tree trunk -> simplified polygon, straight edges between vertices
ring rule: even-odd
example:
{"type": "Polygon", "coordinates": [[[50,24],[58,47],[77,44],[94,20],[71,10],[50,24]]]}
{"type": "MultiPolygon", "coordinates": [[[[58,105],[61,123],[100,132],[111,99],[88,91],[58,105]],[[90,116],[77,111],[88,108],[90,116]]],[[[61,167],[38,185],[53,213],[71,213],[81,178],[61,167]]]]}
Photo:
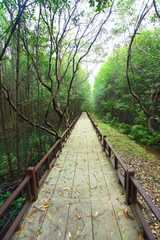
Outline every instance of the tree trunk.
{"type": "Polygon", "coordinates": [[[18,176],[19,174],[21,169],[20,158],[20,152],[19,154],[20,149],[19,144],[20,140],[19,131],[19,77],[20,61],[20,24],[18,24],[17,42],[17,55],[16,72],[16,106],[17,110],[16,115],[16,148],[17,162],[18,176]]]}
{"type": "Polygon", "coordinates": [[[7,132],[5,123],[4,114],[3,102],[2,93],[2,86],[1,71],[1,62],[0,65],[0,105],[1,121],[3,134],[6,145],[7,157],[9,169],[9,172],[11,177],[13,176],[13,172],[11,159],[9,147],[7,132]]]}
{"type": "MultiPolygon", "coordinates": [[[[29,59],[29,55],[26,57],[28,58],[27,61],[28,59],[27,66],[27,86],[28,84],[27,91],[27,117],[29,120],[30,116],[30,100],[29,102],[30,94],[30,69],[29,62],[30,64],[29,59]]],[[[26,143],[26,147],[25,162],[25,169],[27,169],[28,165],[29,158],[28,154],[29,140],[29,128],[30,124],[28,122],[27,124],[27,128],[26,143]]]]}

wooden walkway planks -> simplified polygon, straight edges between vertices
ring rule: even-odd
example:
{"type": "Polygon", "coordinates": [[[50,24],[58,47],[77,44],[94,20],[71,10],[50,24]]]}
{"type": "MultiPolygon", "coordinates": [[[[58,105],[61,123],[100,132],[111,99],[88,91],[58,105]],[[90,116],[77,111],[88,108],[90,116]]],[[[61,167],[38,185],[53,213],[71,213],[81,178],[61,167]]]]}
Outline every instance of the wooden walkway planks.
{"type": "Polygon", "coordinates": [[[130,240],[136,240],[139,238],[140,228],[136,220],[127,219],[124,214],[124,210],[129,212],[129,214],[133,216],[131,208],[125,205],[125,196],[122,187],[118,184],[118,180],[112,166],[106,157],[103,151],[98,139],[86,114],[83,113],[76,125],[70,137],[64,147],[54,167],[51,171],[39,192],[39,197],[37,201],[33,203],[31,207],[28,211],[22,224],[23,230],[17,236],[12,239],[39,239],[56,240],[61,239],[65,240],[69,239],[106,240],[114,239],[119,240],[123,239],[130,240]]]}

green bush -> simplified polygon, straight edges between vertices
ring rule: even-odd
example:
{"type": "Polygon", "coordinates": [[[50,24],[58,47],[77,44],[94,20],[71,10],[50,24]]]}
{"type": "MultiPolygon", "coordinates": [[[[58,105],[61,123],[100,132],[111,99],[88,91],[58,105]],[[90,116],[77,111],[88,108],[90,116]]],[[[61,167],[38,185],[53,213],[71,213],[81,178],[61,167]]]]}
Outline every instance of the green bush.
{"type": "Polygon", "coordinates": [[[128,124],[125,124],[123,127],[121,123],[121,127],[123,128],[123,132],[127,134],[130,134],[132,130],[132,126],[128,124]]]}

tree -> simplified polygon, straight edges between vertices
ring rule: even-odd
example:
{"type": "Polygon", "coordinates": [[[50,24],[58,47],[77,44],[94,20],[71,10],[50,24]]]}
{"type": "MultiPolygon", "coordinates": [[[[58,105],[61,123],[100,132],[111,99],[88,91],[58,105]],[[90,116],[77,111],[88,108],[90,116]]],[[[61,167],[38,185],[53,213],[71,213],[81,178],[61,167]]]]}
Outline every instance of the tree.
{"type": "Polygon", "coordinates": [[[27,46],[24,37],[23,41],[26,52],[30,55],[37,75],[38,80],[50,95],[50,99],[48,105],[45,115],[45,122],[48,127],[57,135],[56,131],[53,127],[51,123],[49,123],[47,119],[52,105],[55,112],[56,112],[60,120],[59,126],[59,130],[62,130],[64,122],[68,127],[69,123],[69,118],[67,113],[70,101],[70,96],[73,83],[76,75],[79,69],[81,61],[86,57],[97,38],[103,26],[107,21],[110,15],[111,15],[112,5],[109,8],[108,13],[104,20],[96,25],[96,18],[98,17],[98,13],[95,13],[92,18],[83,10],[79,7],[80,1],[78,0],[69,5],[65,3],[60,7],[48,2],[49,14],[46,9],[46,3],[45,5],[42,3],[40,10],[41,19],[40,24],[44,26],[47,31],[45,34],[47,35],[47,42],[49,51],[48,58],[48,77],[47,75],[44,81],[40,72],[40,67],[35,63],[34,54],[27,46]],[[71,76],[68,80],[67,89],[66,103],[62,105],[60,101],[61,92],[68,74],[71,76]],[[91,30],[90,28],[94,28],[91,30]]]}
{"type": "MultiPolygon", "coordinates": [[[[129,69],[131,62],[131,52],[133,43],[135,39],[136,35],[143,20],[150,10],[152,6],[152,3],[149,8],[147,4],[146,4],[140,16],[134,29],[134,31],[129,44],[127,58],[127,65],[126,72],[127,80],[130,92],[135,99],[137,100],[148,119],[148,124],[151,129],[153,128],[152,122],[151,120],[156,117],[155,116],[156,111],[157,107],[156,107],[160,93],[160,85],[158,84],[157,90],[151,95],[152,107],[151,109],[147,109],[144,102],[139,94],[135,91],[134,90],[132,86],[131,79],[130,81],[129,69]]],[[[154,79],[153,81],[155,81],[154,79]]],[[[132,72],[133,74],[133,71],[132,72]]]]}
{"type": "MultiPolygon", "coordinates": [[[[96,75],[94,90],[95,108],[96,112],[104,116],[109,113],[112,119],[116,118],[123,122],[131,124],[136,124],[136,120],[142,114],[141,110],[137,104],[136,100],[132,98],[132,96],[129,91],[126,81],[125,71],[126,67],[127,45],[114,50],[112,55],[108,59],[106,63],[102,66],[97,76],[96,75]]],[[[160,84],[159,79],[160,75],[159,70],[159,42],[160,44],[159,35],[159,29],[150,30],[144,31],[137,35],[133,44],[132,49],[132,61],[131,68],[129,68],[129,75],[133,90],[140,96],[141,96],[141,100],[145,103],[145,107],[148,111],[153,112],[154,110],[154,116],[157,121],[154,121],[154,129],[158,129],[158,122],[160,111],[159,106],[160,102],[158,94],[160,84]]],[[[145,125],[145,122],[141,122],[141,124],[145,125]]]]}

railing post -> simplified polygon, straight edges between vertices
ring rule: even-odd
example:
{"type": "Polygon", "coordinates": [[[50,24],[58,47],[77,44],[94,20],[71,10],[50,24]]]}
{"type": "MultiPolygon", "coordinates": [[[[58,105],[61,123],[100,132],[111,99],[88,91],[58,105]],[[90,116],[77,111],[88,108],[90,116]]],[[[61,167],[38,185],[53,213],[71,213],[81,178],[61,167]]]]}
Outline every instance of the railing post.
{"type": "Polygon", "coordinates": [[[31,190],[33,194],[33,200],[37,200],[38,196],[38,191],[36,178],[35,169],[34,167],[29,167],[27,170],[27,174],[30,175],[31,175],[31,190]]]}
{"type": "Polygon", "coordinates": [[[118,168],[118,161],[116,156],[114,156],[115,163],[114,164],[115,170],[119,169],[118,168]]]}
{"type": "Polygon", "coordinates": [[[54,158],[56,158],[56,148],[54,148],[53,152],[54,150],[54,158]]]}
{"type": "Polygon", "coordinates": [[[28,182],[26,188],[27,199],[28,201],[32,201],[32,197],[31,190],[30,182],[28,182]]]}
{"type": "Polygon", "coordinates": [[[132,169],[127,169],[127,173],[126,186],[126,201],[128,204],[132,204],[132,202],[130,200],[132,189],[131,185],[132,187],[132,184],[130,178],[130,176],[134,176],[134,170],[132,169]]]}
{"type": "Polygon", "coordinates": [[[108,148],[108,157],[111,157],[111,149],[109,145],[108,148]]]}
{"type": "Polygon", "coordinates": [[[102,134],[100,134],[100,141],[102,141],[102,134]]]}
{"type": "Polygon", "coordinates": [[[47,157],[46,162],[46,168],[49,169],[50,169],[50,166],[49,157],[47,157]]]}
{"type": "Polygon", "coordinates": [[[105,142],[106,135],[103,135],[103,148],[104,152],[106,148],[106,140],[105,142]]]}
{"type": "Polygon", "coordinates": [[[97,137],[98,135],[98,128],[97,130],[98,125],[95,125],[96,131],[97,137]]]}
{"type": "Polygon", "coordinates": [[[62,150],[62,137],[60,135],[59,140],[60,140],[59,147],[60,153],[62,150]]]}
{"type": "Polygon", "coordinates": [[[126,191],[127,181],[127,172],[125,170],[124,179],[124,188],[126,191]]]}

